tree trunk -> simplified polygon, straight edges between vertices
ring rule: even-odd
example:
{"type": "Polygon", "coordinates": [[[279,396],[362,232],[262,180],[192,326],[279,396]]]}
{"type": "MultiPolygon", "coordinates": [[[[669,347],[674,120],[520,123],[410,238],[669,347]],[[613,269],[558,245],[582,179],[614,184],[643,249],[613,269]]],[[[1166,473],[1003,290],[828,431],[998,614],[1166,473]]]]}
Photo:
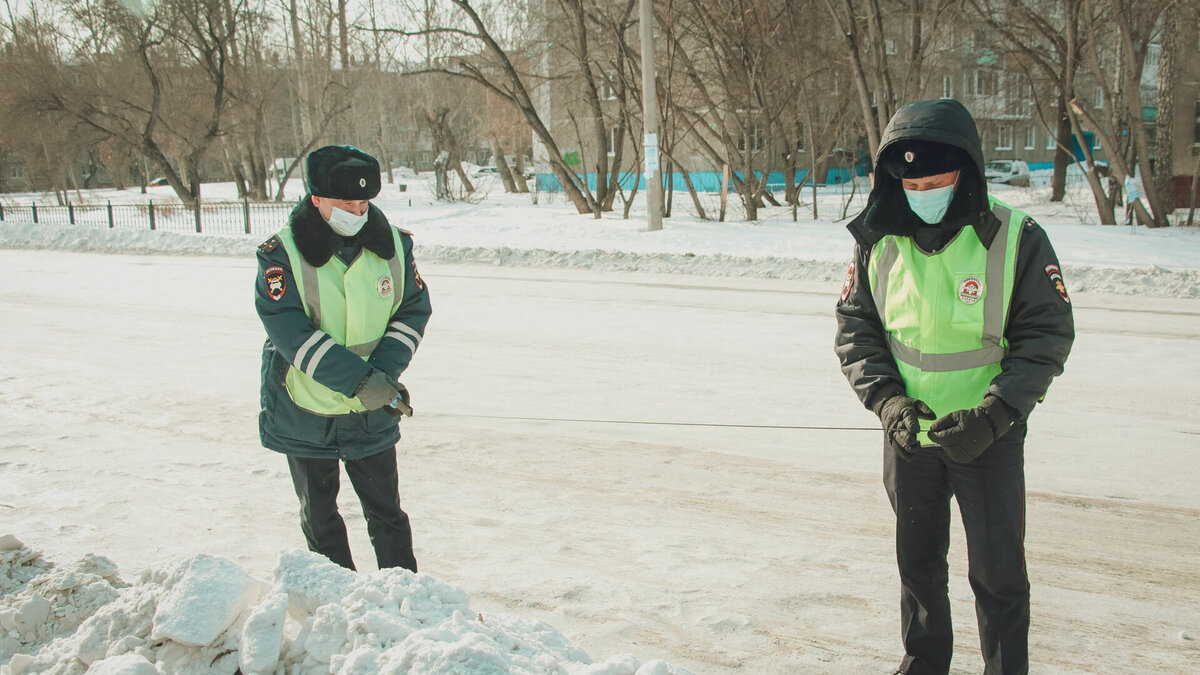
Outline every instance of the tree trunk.
{"type": "Polygon", "coordinates": [[[1076,100],[1072,99],[1069,104],[1072,115],[1075,137],[1084,155],[1087,168],[1085,175],[1093,194],[1101,224],[1107,225],[1116,224],[1114,209],[1113,196],[1104,189],[1097,171],[1091,149],[1084,135],[1084,127],[1099,135],[1100,141],[1110,159],[1110,171],[1122,182],[1126,174],[1124,160],[1108,138],[1104,136],[1096,122],[1079,104],[1076,100]]]}
{"type": "Polygon", "coordinates": [[[1193,218],[1197,204],[1197,191],[1200,186],[1200,157],[1198,157],[1193,173],[1190,187],[1188,213],[1186,225],[1190,226],[1194,223],[1193,218]]]}
{"type": "Polygon", "coordinates": [[[528,193],[529,189],[526,179],[524,156],[518,152],[515,163],[516,175],[514,178],[516,187],[518,193],[528,193]]]}
{"type": "MultiPolygon", "coordinates": [[[[696,209],[698,217],[702,220],[708,220],[708,218],[690,177],[689,171],[680,165],[680,172],[682,176],[689,194],[696,209]]],[[[676,165],[675,161],[668,152],[660,148],[660,152],[667,159],[671,161],[672,165],[676,165]]]]}
{"type": "Polygon", "coordinates": [[[1062,202],[1065,197],[1066,177],[1067,169],[1073,159],[1068,150],[1073,137],[1070,117],[1066,107],[1065,99],[1060,95],[1057,109],[1056,144],[1051,182],[1051,202],[1062,202]]]}
{"type": "Polygon", "coordinates": [[[873,159],[877,155],[880,141],[881,127],[877,122],[871,109],[870,88],[862,56],[857,24],[857,14],[850,0],[840,0],[845,7],[846,17],[841,16],[833,4],[836,0],[825,0],[827,7],[844,38],[847,52],[851,62],[855,85],[858,93],[859,105],[866,131],[870,154],[873,159]]]}
{"type": "Polygon", "coordinates": [[[1131,4],[1123,3],[1114,12],[1121,37],[1121,48],[1126,60],[1123,75],[1127,90],[1125,96],[1130,117],[1129,131],[1136,155],[1139,172],[1143,179],[1143,191],[1152,213],[1152,219],[1146,223],[1148,227],[1164,227],[1168,225],[1167,211],[1152,178],[1149,162],[1148,140],[1142,116],[1142,100],[1140,90],[1140,82],[1144,59],[1137,56],[1134,41],[1133,29],[1130,23],[1130,16],[1124,10],[1128,9],[1131,14],[1135,9],[1131,4]]]}
{"type": "Polygon", "coordinates": [[[502,145],[497,137],[494,136],[489,139],[489,145],[492,152],[493,160],[500,178],[504,186],[506,193],[516,193],[516,187],[515,182],[506,160],[502,145]]]}
{"type": "Polygon", "coordinates": [[[1165,201],[1164,210],[1170,213],[1175,205],[1173,192],[1175,87],[1177,66],[1179,62],[1183,19],[1182,2],[1173,2],[1166,8],[1163,18],[1157,85],[1157,118],[1155,126],[1155,163],[1153,180],[1156,193],[1165,201]]]}

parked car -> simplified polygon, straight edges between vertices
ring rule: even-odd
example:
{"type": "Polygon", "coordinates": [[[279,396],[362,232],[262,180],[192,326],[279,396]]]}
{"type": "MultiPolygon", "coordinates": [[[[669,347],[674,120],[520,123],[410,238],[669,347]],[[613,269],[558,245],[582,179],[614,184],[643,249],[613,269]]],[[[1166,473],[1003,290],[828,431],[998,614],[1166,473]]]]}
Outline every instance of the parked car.
{"type": "Polygon", "coordinates": [[[984,167],[985,179],[989,182],[1001,183],[1025,187],[1029,186],[1030,178],[1029,168],[1026,162],[1019,160],[993,160],[986,163],[984,167]]]}
{"type": "MultiPolygon", "coordinates": [[[[480,166],[471,172],[471,177],[494,176],[498,176],[498,170],[496,166],[487,165],[489,166],[480,166]]],[[[524,178],[527,180],[533,177],[533,170],[527,167],[525,170],[524,178]]],[[[513,167],[511,170],[514,176],[516,175],[517,171],[513,167]]]]}
{"type": "Polygon", "coordinates": [[[169,185],[167,178],[163,177],[157,177],[150,181],[149,186],[164,186],[169,185]]]}

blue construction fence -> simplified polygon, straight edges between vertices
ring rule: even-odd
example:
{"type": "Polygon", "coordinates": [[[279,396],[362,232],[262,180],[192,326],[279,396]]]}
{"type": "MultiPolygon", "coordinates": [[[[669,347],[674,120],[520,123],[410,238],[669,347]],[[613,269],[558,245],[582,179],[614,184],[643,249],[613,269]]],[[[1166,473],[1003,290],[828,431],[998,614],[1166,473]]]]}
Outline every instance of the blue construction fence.
{"type": "MultiPolygon", "coordinates": [[[[697,192],[704,193],[717,193],[721,191],[722,171],[694,171],[688,173],[697,192]]],[[[837,185],[850,182],[854,175],[865,176],[865,168],[860,166],[854,169],[842,168],[833,168],[826,170],[824,180],[817,185],[837,185]]],[[[555,175],[551,173],[537,173],[536,178],[537,190],[554,192],[562,190],[562,186],[555,175]]],[[[785,177],[782,171],[767,172],[766,181],[767,189],[773,192],[782,191],[786,186],[785,177]]],[[[623,190],[631,189],[636,178],[639,191],[645,189],[645,179],[642,174],[622,173],[618,183],[623,190]]],[[[674,172],[674,191],[687,191],[687,186],[681,172],[674,172]]],[[[586,180],[589,189],[594,190],[596,186],[595,173],[576,173],[581,181],[586,180]]],[[[808,175],[808,170],[795,170],[795,183],[800,184],[808,175]]],[[[727,187],[730,193],[735,191],[732,177],[727,187]]],[[[754,172],[757,178],[762,179],[763,172],[754,172]]],[[[671,185],[664,175],[663,180],[664,186],[671,185]]],[[[742,172],[732,172],[740,178],[742,172]]]]}

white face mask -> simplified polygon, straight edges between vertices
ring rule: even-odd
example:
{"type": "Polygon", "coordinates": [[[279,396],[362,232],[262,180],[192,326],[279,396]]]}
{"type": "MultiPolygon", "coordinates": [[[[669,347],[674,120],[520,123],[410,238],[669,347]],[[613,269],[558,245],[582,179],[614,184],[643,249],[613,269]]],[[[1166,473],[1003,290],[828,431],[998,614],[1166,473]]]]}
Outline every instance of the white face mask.
{"type": "Polygon", "coordinates": [[[368,215],[368,211],[364,211],[362,215],[356,215],[352,213],[331,205],[331,212],[328,222],[331,228],[340,235],[346,237],[352,236],[358,233],[366,222],[368,215]]]}
{"type": "Polygon", "coordinates": [[[957,183],[946,186],[922,191],[904,189],[910,209],[927,224],[934,225],[940,223],[953,199],[957,183]]]}

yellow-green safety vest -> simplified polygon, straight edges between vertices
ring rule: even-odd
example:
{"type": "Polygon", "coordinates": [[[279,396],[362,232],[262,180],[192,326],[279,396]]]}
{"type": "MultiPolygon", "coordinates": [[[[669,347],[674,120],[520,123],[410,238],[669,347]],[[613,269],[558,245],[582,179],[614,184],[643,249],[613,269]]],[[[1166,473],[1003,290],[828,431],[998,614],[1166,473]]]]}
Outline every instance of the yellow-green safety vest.
{"type": "MultiPolygon", "coordinates": [[[[956,410],[979,406],[992,380],[1001,372],[1000,362],[1009,348],[1004,336],[1014,283],[1017,251],[1025,215],[989,197],[989,206],[1001,224],[990,248],[985,248],[973,227],[963,227],[938,254],[922,252],[910,237],[887,235],[872,248],[868,276],[872,294],[889,341],[889,348],[905,384],[908,396],[924,401],[939,417],[956,410]]],[[[926,434],[932,421],[922,420],[918,440],[925,445],[932,445],[926,434]]]]}
{"type": "MultiPolygon", "coordinates": [[[[365,248],[349,266],[334,254],[325,265],[315,267],[306,261],[297,248],[290,225],[280,231],[279,238],[287,252],[304,309],[314,326],[366,361],[383,338],[390,320],[404,297],[403,247],[397,228],[390,227],[396,251],[392,258],[385,260],[365,248]]],[[[321,384],[293,365],[288,368],[285,383],[291,399],[301,408],[319,415],[342,415],[366,410],[357,397],[348,397],[321,384]]],[[[314,354],[310,362],[319,363],[320,354],[314,354]]],[[[321,348],[327,350],[334,343],[327,341],[321,348]]]]}

